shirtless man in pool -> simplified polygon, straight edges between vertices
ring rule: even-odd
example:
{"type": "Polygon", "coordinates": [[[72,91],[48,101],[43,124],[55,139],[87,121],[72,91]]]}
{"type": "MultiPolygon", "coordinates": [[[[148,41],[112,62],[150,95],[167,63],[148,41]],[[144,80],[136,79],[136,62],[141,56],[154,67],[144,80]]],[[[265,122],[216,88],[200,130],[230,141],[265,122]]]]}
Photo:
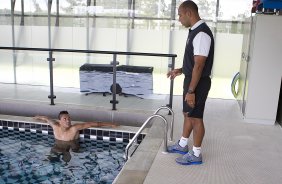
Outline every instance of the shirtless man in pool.
{"type": "Polygon", "coordinates": [[[71,125],[71,119],[69,113],[66,111],[61,111],[59,114],[59,121],[54,120],[46,116],[35,116],[34,119],[42,121],[47,123],[53,128],[54,134],[55,139],[63,141],[70,141],[74,140],[79,139],[79,130],[88,129],[86,128],[95,127],[103,127],[105,126],[110,127],[114,127],[118,126],[114,123],[94,122],[79,123],[71,125]]]}

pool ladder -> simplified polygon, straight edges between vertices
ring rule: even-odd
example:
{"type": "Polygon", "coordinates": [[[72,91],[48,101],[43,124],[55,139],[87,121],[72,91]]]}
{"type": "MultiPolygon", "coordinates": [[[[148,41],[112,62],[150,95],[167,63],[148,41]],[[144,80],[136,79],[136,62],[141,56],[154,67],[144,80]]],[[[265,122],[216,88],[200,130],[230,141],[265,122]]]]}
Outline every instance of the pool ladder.
{"type": "Polygon", "coordinates": [[[125,150],[125,160],[127,161],[132,155],[135,151],[137,147],[135,147],[135,149],[131,155],[129,157],[129,148],[133,145],[131,144],[136,143],[136,140],[137,138],[142,132],[148,123],[154,118],[160,118],[163,122],[165,127],[164,128],[164,149],[163,153],[167,153],[167,139],[168,125],[167,121],[164,117],[164,116],[157,114],[160,110],[165,109],[169,110],[169,114],[173,115],[172,116],[170,124],[170,141],[174,140],[173,139],[173,135],[174,119],[174,113],[171,108],[170,108],[166,106],[160,106],[154,113],[154,114],[149,117],[143,124],[134,136],[130,141],[126,147],[125,150]]]}

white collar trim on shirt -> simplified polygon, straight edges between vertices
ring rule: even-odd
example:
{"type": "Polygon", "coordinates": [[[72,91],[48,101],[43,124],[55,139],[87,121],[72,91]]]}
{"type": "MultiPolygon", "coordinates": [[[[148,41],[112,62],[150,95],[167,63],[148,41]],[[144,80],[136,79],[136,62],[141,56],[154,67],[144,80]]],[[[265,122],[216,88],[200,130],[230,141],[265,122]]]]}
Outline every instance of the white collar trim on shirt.
{"type": "Polygon", "coordinates": [[[203,23],[204,23],[204,20],[200,20],[194,24],[191,28],[191,30],[193,30],[197,28],[197,27],[203,23]]]}

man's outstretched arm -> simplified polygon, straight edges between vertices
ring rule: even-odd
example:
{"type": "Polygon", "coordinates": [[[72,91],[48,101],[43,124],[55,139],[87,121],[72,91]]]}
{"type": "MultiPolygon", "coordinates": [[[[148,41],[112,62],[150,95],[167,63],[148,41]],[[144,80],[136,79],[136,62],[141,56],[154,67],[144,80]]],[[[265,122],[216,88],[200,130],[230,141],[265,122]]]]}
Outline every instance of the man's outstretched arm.
{"type": "Polygon", "coordinates": [[[85,129],[93,127],[115,127],[119,126],[115,123],[107,122],[88,122],[84,123],[78,123],[74,125],[72,126],[74,126],[79,130],[85,129]]]}
{"type": "Polygon", "coordinates": [[[52,127],[57,124],[57,121],[54,120],[46,116],[35,116],[33,119],[45,122],[46,123],[47,123],[52,127]]]}

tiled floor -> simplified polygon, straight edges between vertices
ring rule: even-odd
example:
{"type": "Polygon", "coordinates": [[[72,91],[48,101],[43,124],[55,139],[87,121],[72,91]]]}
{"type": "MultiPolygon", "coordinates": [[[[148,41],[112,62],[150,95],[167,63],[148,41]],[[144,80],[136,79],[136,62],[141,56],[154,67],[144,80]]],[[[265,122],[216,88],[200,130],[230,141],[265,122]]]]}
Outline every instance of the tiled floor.
{"type": "MultiPolygon", "coordinates": [[[[282,179],[281,171],[282,169],[282,130],[280,125],[272,125],[250,124],[243,121],[237,102],[233,100],[208,99],[204,118],[206,130],[205,136],[202,147],[204,165],[184,166],[176,164],[174,160],[180,155],[176,154],[162,154],[160,149],[152,165],[144,182],[146,184],[276,184],[281,183],[282,179]]],[[[181,135],[182,125],[183,118],[179,108],[174,105],[175,117],[175,127],[174,136],[175,140],[179,139],[181,135]]],[[[189,147],[192,148],[192,138],[189,141],[189,147]]]]}
{"type": "MultiPolygon", "coordinates": [[[[206,133],[202,148],[204,160],[204,164],[196,166],[182,166],[175,163],[174,159],[180,155],[174,154],[162,154],[163,147],[161,146],[148,171],[144,180],[134,183],[159,184],[234,184],[276,184],[281,183],[282,179],[281,171],[282,169],[282,131],[280,125],[272,125],[250,124],[245,122],[240,114],[238,105],[235,100],[228,100],[209,98],[207,102],[205,115],[204,119],[206,128],[206,133]]],[[[49,95],[48,89],[43,89],[43,87],[32,87],[8,85],[0,84],[0,99],[15,101],[28,101],[34,99],[38,102],[43,99],[43,103],[49,104],[49,100],[45,97],[49,95]]],[[[73,102],[73,106],[80,103],[90,107],[95,100],[95,105],[102,106],[109,110],[112,104],[109,103],[110,97],[104,97],[95,95],[86,97],[76,92],[70,91],[57,91],[57,103],[65,103],[73,102]]],[[[141,111],[153,111],[161,105],[165,105],[168,100],[145,100],[128,97],[120,97],[121,101],[117,107],[129,112],[138,109],[141,111]]],[[[181,135],[183,119],[181,111],[181,96],[174,96],[173,108],[175,113],[175,117],[174,140],[177,140],[181,135]]],[[[192,147],[192,138],[189,142],[189,146],[192,147]]]]}

